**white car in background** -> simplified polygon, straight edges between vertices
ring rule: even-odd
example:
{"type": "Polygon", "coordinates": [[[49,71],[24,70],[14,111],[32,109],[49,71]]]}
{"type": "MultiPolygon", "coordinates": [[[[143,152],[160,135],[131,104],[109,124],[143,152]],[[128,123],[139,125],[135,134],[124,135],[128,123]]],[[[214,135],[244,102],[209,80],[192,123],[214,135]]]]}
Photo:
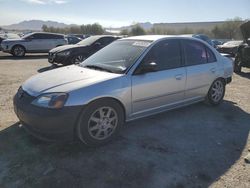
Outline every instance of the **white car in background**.
{"type": "Polygon", "coordinates": [[[59,34],[40,32],[34,32],[36,33],[31,33],[22,37],[22,38],[13,39],[9,39],[3,40],[1,44],[1,48],[3,52],[11,53],[12,55],[17,57],[21,57],[25,56],[25,53],[46,53],[53,48],[63,45],[67,44],[68,43],[64,36],[65,35],[59,34]]]}

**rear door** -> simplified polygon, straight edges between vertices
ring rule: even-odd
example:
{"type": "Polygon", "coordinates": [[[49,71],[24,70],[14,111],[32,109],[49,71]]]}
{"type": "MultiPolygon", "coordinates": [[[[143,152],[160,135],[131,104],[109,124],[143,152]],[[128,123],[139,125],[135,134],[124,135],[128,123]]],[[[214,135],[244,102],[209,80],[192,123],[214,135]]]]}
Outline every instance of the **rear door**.
{"type": "Polygon", "coordinates": [[[41,35],[38,33],[34,33],[36,34],[30,35],[27,39],[26,37],[25,43],[25,47],[27,51],[33,52],[40,51],[42,47],[41,35]]]}
{"type": "Polygon", "coordinates": [[[186,84],[185,99],[194,99],[204,98],[206,95],[212,83],[217,77],[218,66],[216,58],[214,54],[207,46],[202,43],[198,41],[190,40],[187,39],[182,41],[183,46],[185,54],[185,63],[187,71],[187,79],[186,84]]]}
{"type": "Polygon", "coordinates": [[[51,50],[51,49],[56,47],[57,45],[57,39],[58,41],[57,37],[56,39],[57,35],[46,33],[44,35],[43,33],[43,38],[44,42],[43,40],[44,46],[44,50],[47,51],[51,50]]]}
{"type": "Polygon", "coordinates": [[[181,51],[180,44],[179,40],[173,39],[169,39],[160,42],[154,46],[152,48],[145,57],[142,61],[138,68],[144,64],[155,62],[158,68],[156,72],[151,72],[143,74],[137,74],[132,76],[132,109],[134,115],[139,114],[159,108],[179,104],[184,98],[184,94],[186,78],[186,72],[185,68],[182,63],[181,51]]]}

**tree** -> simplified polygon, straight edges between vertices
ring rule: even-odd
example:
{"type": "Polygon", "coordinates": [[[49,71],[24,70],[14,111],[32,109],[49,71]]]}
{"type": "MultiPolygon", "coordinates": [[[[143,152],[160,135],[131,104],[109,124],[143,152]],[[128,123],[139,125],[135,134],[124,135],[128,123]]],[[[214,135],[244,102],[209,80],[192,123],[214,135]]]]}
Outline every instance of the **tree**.
{"type": "Polygon", "coordinates": [[[133,27],[130,32],[130,35],[135,36],[141,35],[145,35],[146,33],[146,32],[141,26],[137,24],[138,25],[133,26],[133,27]]]}
{"type": "Polygon", "coordinates": [[[228,19],[226,22],[221,25],[217,25],[213,28],[211,32],[212,32],[214,38],[232,39],[239,39],[243,36],[241,36],[240,28],[239,28],[243,21],[241,18],[237,17],[233,19],[228,19]]]}
{"type": "Polygon", "coordinates": [[[42,27],[42,31],[47,32],[48,32],[48,28],[47,25],[43,25],[42,27]]]}

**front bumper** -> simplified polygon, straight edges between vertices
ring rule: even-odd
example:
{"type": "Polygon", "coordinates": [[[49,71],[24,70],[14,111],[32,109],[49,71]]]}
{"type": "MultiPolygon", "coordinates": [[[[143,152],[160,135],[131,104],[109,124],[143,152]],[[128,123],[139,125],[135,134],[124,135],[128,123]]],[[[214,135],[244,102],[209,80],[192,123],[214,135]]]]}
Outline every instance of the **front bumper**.
{"type": "Polygon", "coordinates": [[[12,49],[11,45],[7,44],[2,44],[2,42],[0,46],[1,50],[1,51],[9,53],[11,52],[11,47],[12,49]]]}
{"type": "Polygon", "coordinates": [[[56,63],[65,65],[69,64],[70,60],[69,61],[69,56],[58,56],[57,53],[55,53],[49,52],[48,57],[48,62],[52,64],[56,63]]]}
{"type": "Polygon", "coordinates": [[[31,96],[24,91],[21,96],[19,92],[14,96],[13,104],[14,102],[14,108],[15,112],[21,123],[27,131],[36,137],[45,140],[49,140],[53,141],[58,140],[73,140],[74,136],[75,126],[77,122],[77,119],[80,113],[83,108],[82,106],[63,107],[62,109],[51,109],[40,107],[35,106],[30,103],[36,98],[31,96]]]}

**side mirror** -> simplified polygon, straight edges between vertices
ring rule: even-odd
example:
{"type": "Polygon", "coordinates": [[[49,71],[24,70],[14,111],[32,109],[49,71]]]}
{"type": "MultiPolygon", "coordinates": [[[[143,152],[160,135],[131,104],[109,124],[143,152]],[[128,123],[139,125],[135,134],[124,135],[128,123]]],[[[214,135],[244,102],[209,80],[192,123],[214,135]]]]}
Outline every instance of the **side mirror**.
{"type": "Polygon", "coordinates": [[[157,64],[155,62],[152,62],[144,64],[136,71],[136,74],[144,74],[150,72],[156,72],[157,70],[157,64]]]}

